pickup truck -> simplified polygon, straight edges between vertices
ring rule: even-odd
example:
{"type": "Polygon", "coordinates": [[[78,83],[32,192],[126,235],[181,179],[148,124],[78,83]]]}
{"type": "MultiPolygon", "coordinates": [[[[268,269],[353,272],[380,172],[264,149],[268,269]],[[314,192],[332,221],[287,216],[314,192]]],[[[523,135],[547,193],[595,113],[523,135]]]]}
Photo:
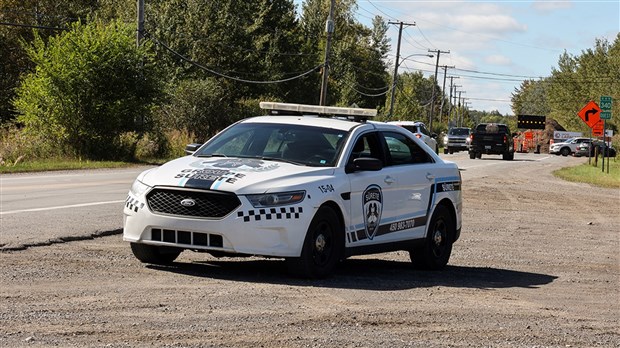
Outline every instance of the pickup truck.
{"type": "Polygon", "coordinates": [[[514,160],[514,143],[508,126],[504,124],[490,123],[481,123],[476,126],[472,132],[469,150],[469,155],[470,159],[481,158],[482,154],[489,154],[502,155],[504,160],[514,160]]]}
{"type": "Polygon", "coordinates": [[[462,127],[454,127],[450,128],[448,132],[444,138],[444,154],[453,153],[453,152],[464,151],[468,150],[468,143],[470,139],[470,135],[471,131],[470,128],[462,127]]]}

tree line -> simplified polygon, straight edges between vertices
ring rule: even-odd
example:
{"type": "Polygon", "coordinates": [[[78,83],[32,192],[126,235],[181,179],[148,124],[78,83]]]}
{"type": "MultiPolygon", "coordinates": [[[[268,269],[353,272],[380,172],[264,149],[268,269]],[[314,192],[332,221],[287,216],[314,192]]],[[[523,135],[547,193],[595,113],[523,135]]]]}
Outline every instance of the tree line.
{"type": "Polygon", "coordinates": [[[590,134],[590,128],[576,115],[591,99],[598,104],[601,96],[612,96],[615,105],[612,110],[612,118],[607,121],[607,127],[618,133],[618,119],[620,115],[620,46],[620,32],[612,43],[603,39],[596,39],[594,47],[583,50],[580,55],[571,55],[565,52],[558,58],[558,68],[552,68],[550,76],[535,80],[527,80],[514,90],[511,100],[514,114],[537,115],[543,115],[555,120],[567,130],[583,132],[584,136],[590,134]]]}

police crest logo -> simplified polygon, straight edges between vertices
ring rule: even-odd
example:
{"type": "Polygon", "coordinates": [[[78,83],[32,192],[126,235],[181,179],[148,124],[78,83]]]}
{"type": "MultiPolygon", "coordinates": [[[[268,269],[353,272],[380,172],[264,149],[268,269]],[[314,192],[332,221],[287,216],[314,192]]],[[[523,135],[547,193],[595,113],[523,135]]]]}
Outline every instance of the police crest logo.
{"type": "Polygon", "coordinates": [[[380,223],[382,210],[382,195],[381,188],[376,185],[371,185],[364,191],[363,198],[363,202],[364,222],[366,235],[369,240],[373,239],[378,229],[380,223]]]}

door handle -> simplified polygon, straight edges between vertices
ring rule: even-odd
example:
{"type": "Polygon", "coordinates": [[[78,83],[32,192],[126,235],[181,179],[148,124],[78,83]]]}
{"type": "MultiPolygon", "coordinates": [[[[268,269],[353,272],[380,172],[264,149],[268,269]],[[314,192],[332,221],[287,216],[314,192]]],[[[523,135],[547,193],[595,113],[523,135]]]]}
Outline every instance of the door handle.
{"type": "Polygon", "coordinates": [[[386,176],[384,180],[385,183],[388,184],[393,184],[395,181],[395,179],[390,176],[386,176]]]}
{"type": "Polygon", "coordinates": [[[431,181],[435,179],[435,176],[433,174],[429,173],[427,173],[426,176],[427,179],[431,181]]]}

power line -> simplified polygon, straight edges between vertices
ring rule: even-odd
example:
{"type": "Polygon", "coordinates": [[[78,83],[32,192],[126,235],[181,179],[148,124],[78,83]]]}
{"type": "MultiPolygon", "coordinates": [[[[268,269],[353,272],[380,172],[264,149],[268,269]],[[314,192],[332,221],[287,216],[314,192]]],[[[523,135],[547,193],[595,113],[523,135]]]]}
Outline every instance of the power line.
{"type": "Polygon", "coordinates": [[[147,32],[144,37],[153,41],[157,44],[163,47],[170,52],[181,59],[199,68],[217,76],[239,82],[257,84],[270,84],[281,83],[291,81],[305,76],[321,68],[324,64],[321,64],[299,75],[289,78],[277,80],[265,81],[250,80],[242,79],[227,75],[221,73],[206,67],[188,58],[174,50],[162,42],[158,40],[151,35],[147,32]]]}
{"type": "Polygon", "coordinates": [[[69,28],[55,27],[36,25],[31,25],[14,23],[0,22],[0,26],[22,27],[27,28],[39,29],[48,30],[53,30],[60,31],[69,30],[69,28]]]}

